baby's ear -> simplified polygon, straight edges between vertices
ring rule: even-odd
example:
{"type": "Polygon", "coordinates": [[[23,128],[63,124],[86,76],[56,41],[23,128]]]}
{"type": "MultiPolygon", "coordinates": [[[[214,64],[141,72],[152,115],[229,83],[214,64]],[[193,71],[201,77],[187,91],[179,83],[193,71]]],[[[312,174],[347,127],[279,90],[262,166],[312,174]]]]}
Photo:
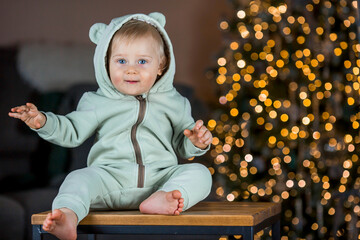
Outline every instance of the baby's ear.
{"type": "Polygon", "coordinates": [[[167,60],[165,56],[162,56],[160,60],[160,63],[158,71],[158,75],[161,76],[166,68],[166,62],[167,60]]]}
{"type": "Polygon", "coordinates": [[[152,12],[154,13],[151,13],[148,15],[160,23],[161,26],[164,27],[166,23],[166,19],[164,15],[162,13],[156,12],[152,12]]]}
{"type": "Polygon", "coordinates": [[[89,36],[92,42],[96,44],[98,43],[102,36],[107,25],[103,23],[96,23],[90,28],[89,35],[89,36]]]}

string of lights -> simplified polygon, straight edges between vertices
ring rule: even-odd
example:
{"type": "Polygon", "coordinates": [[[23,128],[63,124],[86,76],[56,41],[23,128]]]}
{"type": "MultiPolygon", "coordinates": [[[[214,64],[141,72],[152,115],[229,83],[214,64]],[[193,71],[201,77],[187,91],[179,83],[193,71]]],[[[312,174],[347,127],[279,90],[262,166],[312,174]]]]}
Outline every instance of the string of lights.
{"type": "Polygon", "coordinates": [[[360,163],[358,154],[360,150],[360,64],[359,56],[360,48],[356,22],[358,7],[357,1],[343,0],[338,1],[320,0],[293,2],[262,0],[255,0],[244,3],[233,1],[235,10],[233,18],[221,21],[219,26],[224,35],[224,46],[217,59],[217,68],[207,76],[216,83],[219,94],[219,105],[207,125],[214,135],[213,148],[210,153],[213,160],[210,170],[214,177],[217,197],[230,201],[270,201],[283,203],[282,239],[296,239],[309,236],[313,239],[333,239],[340,236],[346,237],[355,236],[359,239],[360,193],[360,163]]]}

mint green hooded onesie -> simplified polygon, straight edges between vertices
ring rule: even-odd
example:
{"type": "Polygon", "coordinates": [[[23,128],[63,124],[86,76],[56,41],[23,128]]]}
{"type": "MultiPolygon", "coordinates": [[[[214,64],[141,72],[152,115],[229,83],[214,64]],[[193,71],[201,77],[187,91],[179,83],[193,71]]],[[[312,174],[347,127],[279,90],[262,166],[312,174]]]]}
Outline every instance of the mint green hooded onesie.
{"type": "Polygon", "coordinates": [[[194,146],[191,142],[182,132],[186,129],[192,129],[195,125],[188,100],[180,95],[173,86],[173,81],[175,70],[175,62],[171,42],[164,28],[166,18],[160,13],[152,13],[148,15],[136,14],[113,19],[109,25],[101,23],[94,24],[90,30],[90,39],[97,45],[94,57],[95,74],[99,88],[96,92],[88,92],[84,94],[79,102],[77,110],[64,116],[56,115],[52,113],[45,113],[47,118],[46,124],[40,129],[36,130],[41,137],[55,144],[67,147],[75,147],[79,145],[95,133],[96,139],[88,155],[88,167],[71,172],[66,178],[60,188],[58,194],[53,203],[53,209],[65,207],[73,210],[77,214],[79,222],[87,215],[90,209],[131,209],[138,208],[141,202],[158,190],[166,191],[179,190],[184,198],[184,211],[206,197],[210,192],[212,181],[210,173],[206,167],[198,163],[178,165],[176,153],[184,158],[188,158],[204,154],[208,149],[202,150],[194,146]],[[122,25],[133,18],[152,24],[161,34],[170,52],[170,61],[168,69],[147,93],[136,97],[120,93],[112,84],[106,69],[105,59],[111,38],[122,25]]]}

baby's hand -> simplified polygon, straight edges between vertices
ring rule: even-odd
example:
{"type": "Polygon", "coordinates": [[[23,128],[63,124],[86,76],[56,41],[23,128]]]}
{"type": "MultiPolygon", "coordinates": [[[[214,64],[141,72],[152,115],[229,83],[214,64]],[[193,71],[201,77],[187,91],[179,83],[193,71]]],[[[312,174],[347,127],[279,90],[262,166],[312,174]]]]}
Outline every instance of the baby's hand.
{"type": "Polygon", "coordinates": [[[11,112],[9,112],[9,116],[15,118],[19,119],[26,123],[30,128],[37,129],[43,127],[46,121],[46,116],[38,110],[36,106],[35,105],[31,103],[27,103],[26,105],[18,106],[20,107],[15,107],[11,109],[11,112]]]}
{"type": "Polygon", "coordinates": [[[184,131],[184,135],[189,138],[190,141],[197,147],[201,149],[205,149],[212,141],[212,135],[209,130],[205,127],[203,122],[202,120],[198,120],[195,125],[195,126],[192,130],[186,129],[184,131]]]}

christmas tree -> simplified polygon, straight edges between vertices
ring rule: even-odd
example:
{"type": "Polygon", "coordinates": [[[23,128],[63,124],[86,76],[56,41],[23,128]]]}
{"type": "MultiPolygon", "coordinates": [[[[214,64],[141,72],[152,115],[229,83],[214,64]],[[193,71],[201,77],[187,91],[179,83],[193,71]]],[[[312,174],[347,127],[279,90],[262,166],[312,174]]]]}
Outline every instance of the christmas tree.
{"type": "MultiPolygon", "coordinates": [[[[214,114],[207,124],[214,136],[212,154],[213,164],[210,168],[213,175],[216,194],[220,199],[231,201],[270,201],[282,203],[281,239],[359,239],[360,217],[360,162],[358,154],[360,150],[359,124],[360,120],[360,63],[359,56],[360,48],[357,24],[359,22],[357,1],[343,0],[282,1],[268,0],[241,1],[233,0],[234,15],[220,22],[220,27],[224,35],[224,45],[217,59],[216,69],[209,76],[218,89],[219,105],[213,110],[214,114]]],[[[265,240],[271,233],[264,231],[257,235],[265,240]]]]}

